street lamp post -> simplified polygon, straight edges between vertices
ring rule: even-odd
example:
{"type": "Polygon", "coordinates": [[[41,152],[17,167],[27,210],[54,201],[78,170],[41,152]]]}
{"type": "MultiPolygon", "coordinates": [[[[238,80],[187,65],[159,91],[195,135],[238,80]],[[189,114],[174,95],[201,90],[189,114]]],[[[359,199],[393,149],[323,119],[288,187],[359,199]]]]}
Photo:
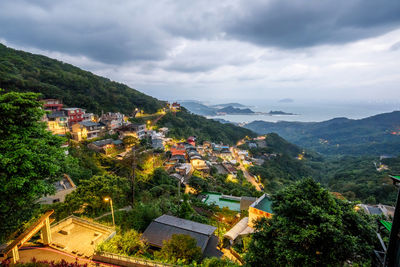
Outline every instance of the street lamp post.
{"type": "Polygon", "coordinates": [[[115,221],[113,208],[112,199],[110,197],[106,197],[105,196],[104,201],[108,202],[109,200],[110,204],[112,217],[113,225],[115,228],[115,221]]]}
{"type": "MultiPolygon", "coordinates": [[[[220,250],[222,247],[222,239],[220,239],[220,233],[221,235],[220,230],[220,223],[219,219],[220,221],[219,217],[215,216],[215,215],[213,216],[217,217],[217,227],[218,235],[220,250]]],[[[221,220],[222,220],[222,223],[225,219],[223,216],[221,220]]]]}

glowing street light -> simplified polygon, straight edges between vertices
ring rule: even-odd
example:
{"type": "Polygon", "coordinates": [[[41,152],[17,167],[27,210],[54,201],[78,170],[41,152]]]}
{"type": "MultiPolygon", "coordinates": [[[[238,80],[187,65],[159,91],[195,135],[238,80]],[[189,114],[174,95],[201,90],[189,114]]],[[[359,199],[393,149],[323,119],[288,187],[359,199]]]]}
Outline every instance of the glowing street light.
{"type": "Polygon", "coordinates": [[[112,217],[113,223],[114,228],[115,226],[115,221],[113,208],[112,199],[109,197],[105,197],[104,200],[106,202],[110,201],[108,202],[110,202],[112,217]]]}

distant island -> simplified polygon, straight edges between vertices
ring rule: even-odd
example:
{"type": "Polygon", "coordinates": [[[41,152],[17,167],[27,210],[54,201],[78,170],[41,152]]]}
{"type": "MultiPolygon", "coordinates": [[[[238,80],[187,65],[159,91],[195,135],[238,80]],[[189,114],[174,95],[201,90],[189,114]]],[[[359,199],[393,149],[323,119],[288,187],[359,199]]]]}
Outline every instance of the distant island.
{"type": "Polygon", "coordinates": [[[248,108],[243,109],[232,107],[234,106],[230,106],[220,109],[218,109],[217,112],[219,114],[242,114],[240,115],[249,114],[254,114],[255,112],[248,108]]]}
{"type": "Polygon", "coordinates": [[[296,115],[298,114],[284,112],[282,111],[272,111],[272,110],[266,114],[273,115],[296,115]]]}
{"type": "Polygon", "coordinates": [[[229,115],[242,115],[257,114],[249,108],[243,108],[247,107],[239,103],[232,103],[213,105],[212,106],[206,105],[198,101],[194,101],[190,100],[191,101],[183,101],[179,102],[180,104],[191,112],[200,115],[206,116],[229,115]]]}
{"type": "Polygon", "coordinates": [[[238,103],[228,103],[224,104],[219,104],[210,106],[210,107],[218,109],[225,108],[231,106],[235,108],[242,108],[246,107],[245,105],[238,103]]]}
{"type": "Polygon", "coordinates": [[[280,103],[292,103],[295,101],[293,99],[289,98],[285,98],[278,101],[280,103]]]}

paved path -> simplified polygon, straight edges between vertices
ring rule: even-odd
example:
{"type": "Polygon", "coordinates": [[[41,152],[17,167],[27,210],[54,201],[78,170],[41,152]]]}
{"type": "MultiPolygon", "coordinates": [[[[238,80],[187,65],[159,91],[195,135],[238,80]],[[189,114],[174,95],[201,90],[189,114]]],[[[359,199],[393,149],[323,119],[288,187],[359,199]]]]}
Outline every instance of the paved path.
{"type": "MultiPolygon", "coordinates": [[[[124,207],[120,209],[116,210],[117,211],[128,211],[132,210],[132,207],[131,206],[127,206],[125,207],[124,207]]],[[[94,220],[97,220],[109,215],[111,215],[111,211],[106,213],[105,213],[98,217],[94,218],[94,220]]]]}

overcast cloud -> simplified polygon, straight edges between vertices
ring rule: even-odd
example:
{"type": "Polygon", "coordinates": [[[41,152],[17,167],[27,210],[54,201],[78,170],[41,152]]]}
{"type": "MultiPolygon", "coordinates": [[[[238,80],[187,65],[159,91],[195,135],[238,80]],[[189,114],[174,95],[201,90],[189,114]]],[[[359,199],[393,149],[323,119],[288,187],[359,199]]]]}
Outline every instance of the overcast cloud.
{"type": "Polygon", "coordinates": [[[129,85],[141,91],[163,99],[272,99],[289,98],[300,99],[325,99],[392,100],[400,97],[400,0],[281,0],[259,1],[222,0],[216,1],[182,1],[75,0],[62,1],[48,0],[1,0],[0,5],[0,41],[8,46],[50,56],[129,85]]]}

